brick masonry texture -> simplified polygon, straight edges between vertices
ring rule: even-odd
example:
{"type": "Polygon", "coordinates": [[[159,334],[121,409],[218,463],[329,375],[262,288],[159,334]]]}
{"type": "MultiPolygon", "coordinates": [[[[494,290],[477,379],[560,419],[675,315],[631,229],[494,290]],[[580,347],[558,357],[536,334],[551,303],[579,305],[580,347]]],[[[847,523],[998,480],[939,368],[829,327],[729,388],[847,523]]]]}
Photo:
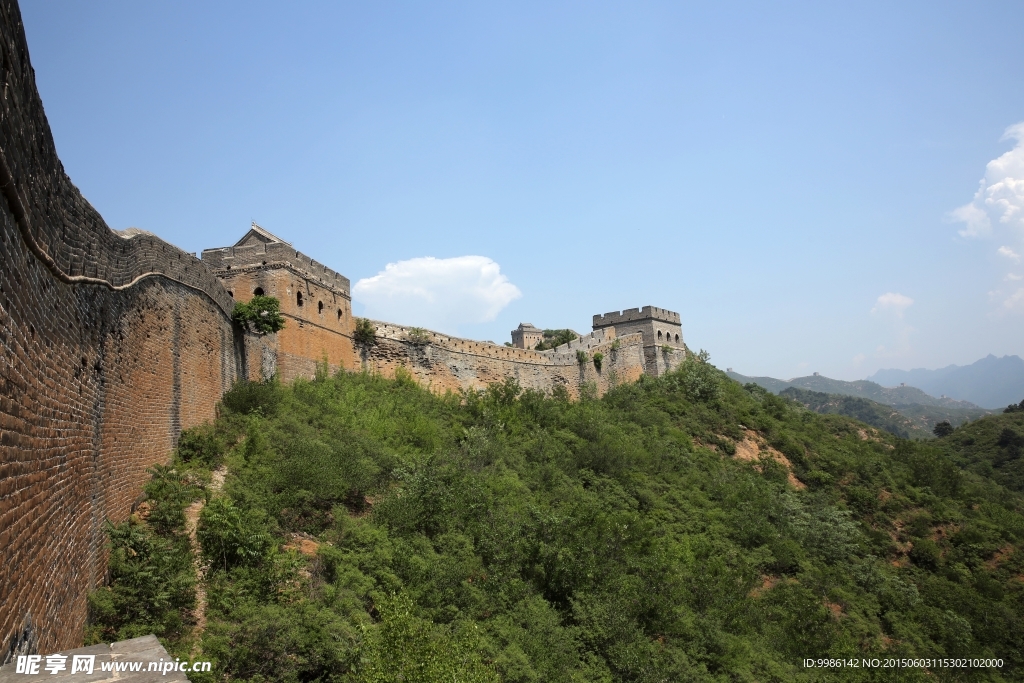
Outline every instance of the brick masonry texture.
{"type": "Polygon", "coordinates": [[[512,348],[376,321],[377,344],[361,347],[355,344],[349,280],[255,226],[237,246],[204,251],[202,261],[143,230],[112,231],[67,177],[59,160],[36,87],[17,3],[0,1],[0,66],[4,87],[0,110],[0,485],[0,666],[19,654],[60,651],[80,645],[87,613],[86,597],[106,576],[104,521],[123,522],[138,499],[150,466],[168,461],[182,430],[214,419],[221,395],[240,379],[312,377],[323,358],[332,371],[372,371],[392,377],[402,368],[436,392],[479,389],[512,376],[524,387],[549,392],[560,386],[576,398],[590,385],[598,394],[647,374],[658,375],[678,365],[685,356],[678,314],[649,307],[595,317],[595,332],[549,352],[512,348]],[[261,336],[244,331],[230,321],[233,307],[260,292],[278,298],[287,326],[277,333],[261,336]],[[657,344],[656,332],[673,335],[671,345],[657,344]],[[604,356],[600,370],[592,361],[597,352],[604,356]]]}
{"type": "Polygon", "coordinates": [[[0,663],[24,652],[57,650],[81,644],[88,590],[103,582],[106,569],[104,519],[125,520],[147,477],[146,468],[167,460],[181,430],[214,418],[216,401],[238,376],[245,363],[229,315],[233,302],[222,285],[199,260],[147,233],[119,234],[111,231],[66,176],[59,161],[36,88],[17,4],[0,4],[0,56],[4,85],[0,125],[0,252],[0,548],[0,663]]]}

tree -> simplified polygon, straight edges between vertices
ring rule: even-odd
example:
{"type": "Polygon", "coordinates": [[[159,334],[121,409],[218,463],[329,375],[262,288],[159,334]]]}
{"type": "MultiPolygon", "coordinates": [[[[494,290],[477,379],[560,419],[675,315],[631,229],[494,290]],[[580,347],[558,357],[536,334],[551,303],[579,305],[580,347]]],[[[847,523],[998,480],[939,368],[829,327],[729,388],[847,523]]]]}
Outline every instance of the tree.
{"type": "Polygon", "coordinates": [[[570,329],[545,329],[542,333],[544,339],[535,346],[535,350],[549,350],[576,340],[580,337],[577,333],[570,329]]]}
{"type": "Polygon", "coordinates": [[[934,433],[937,437],[942,438],[948,436],[953,433],[955,429],[947,419],[936,424],[933,430],[934,433]]]}
{"type": "Polygon", "coordinates": [[[278,299],[263,295],[256,295],[247,303],[236,303],[232,316],[233,320],[243,327],[261,335],[277,332],[285,326],[285,321],[280,312],[280,305],[278,299]]]}
{"type": "Polygon", "coordinates": [[[708,403],[717,399],[720,392],[720,387],[715,368],[709,362],[710,357],[707,351],[702,349],[696,356],[690,354],[677,371],[678,380],[689,399],[693,401],[708,403]]]}
{"type": "Polygon", "coordinates": [[[354,333],[354,341],[358,344],[364,346],[373,346],[376,342],[376,329],[370,320],[363,318],[357,318],[354,333]]]}

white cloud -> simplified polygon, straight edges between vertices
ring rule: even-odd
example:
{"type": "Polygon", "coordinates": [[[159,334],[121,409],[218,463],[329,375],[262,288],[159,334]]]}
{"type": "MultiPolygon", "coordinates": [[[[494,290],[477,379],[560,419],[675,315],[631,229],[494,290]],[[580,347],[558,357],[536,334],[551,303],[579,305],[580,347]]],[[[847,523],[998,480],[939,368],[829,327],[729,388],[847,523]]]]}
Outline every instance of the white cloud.
{"type": "Polygon", "coordinates": [[[1024,276],[1019,275],[1014,273],[1008,273],[1005,278],[1006,281],[1018,281],[1024,278],[1024,276]]]}
{"type": "Polygon", "coordinates": [[[914,299],[898,293],[888,292],[878,297],[875,305],[871,310],[871,314],[890,311],[894,313],[897,317],[902,318],[906,309],[914,303],[914,299]]]}
{"type": "Polygon", "coordinates": [[[1020,262],[1020,255],[1015,252],[1009,247],[1005,246],[1002,246],[996,251],[1001,255],[1010,259],[1016,262],[1020,262]]]}
{"type": "Polygon", "coordinates": [[[966,223],[966,227],[958,232],[965,237],[975,237],[991,234],[994,221],[1024,233],[1024,121],[1009,127],[1003,135],[1003,140],[1011,139],[1017,142],[1012,149],[987,164],[985,176],[980,182],[980,186],[971,202],[952,211],[950,215],[953,221],[966,223]]]}
{"type": "Polygon", "coordinates": [[[852,362],[856,365],[860,365],[866,358],[866,354],[862,353],[858,353],[852,358],[852,362]]]}
{"type": "Polygon", "coordinates": [[[481,256],[463,256],[444,259],[421,257],[389,264],[377,275],[359,280],[352,288],[353,298],[365,305],[367,317],[408,325],[421,326],[444,332],[455,333],[460,325],[486,322],[494,319],[500,311],[512,301],[522,296],[522,292],[501,273],[499,264],[489,258],[481,256]]]}
{"type": "Polygon", "coordinates": [[[1024,288],[1019,288],[1011,295],[1003,301],[1003,307],[1010,311],[1020,311],[1024,310],[1024,288]]]}

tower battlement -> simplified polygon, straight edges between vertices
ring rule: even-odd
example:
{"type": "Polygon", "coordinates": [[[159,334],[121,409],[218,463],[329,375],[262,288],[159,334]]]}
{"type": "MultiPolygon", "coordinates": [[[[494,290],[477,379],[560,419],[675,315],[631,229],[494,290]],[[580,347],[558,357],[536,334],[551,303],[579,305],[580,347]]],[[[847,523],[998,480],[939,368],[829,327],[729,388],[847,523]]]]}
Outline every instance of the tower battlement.
{"type": "Polygon", "coordinates": [[[641,308],[626,309],[620,312],[616,311],[593,316],[593,329],[598,329],[618,324],[653,320],[677,325],[681,325],[681,318],[679,313],[652,306],[645,306],[641,308]]]}
{"type": "Polygon", "coordinates": [[[652,306],[628,309],[593,316],[593,331],[613,329],[618,336],[634,333],[642,334],[645,359],[648,373],[658,376],[671,369],[672,362],[666,362],[667,355],[685,348],[682,332],[680,314],[669,310],[652,306]]]}

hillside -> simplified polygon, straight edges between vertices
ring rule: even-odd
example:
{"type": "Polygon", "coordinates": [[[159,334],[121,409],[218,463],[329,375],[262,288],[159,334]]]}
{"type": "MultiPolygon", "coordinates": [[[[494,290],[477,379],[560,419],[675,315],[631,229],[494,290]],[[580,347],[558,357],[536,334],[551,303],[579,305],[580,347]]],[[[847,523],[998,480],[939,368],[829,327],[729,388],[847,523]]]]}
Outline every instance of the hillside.
{"type": "Polygon", "coordinates": [[[818,392],[792,387],[780,391],[779,395],[796,401],[810,410],[820,414],[835,414],[847,416],[902,438],[926,439],[933,437],[931,425],[920,423],[902,414],[894,408],[863,398],[818,392]]]}
{"type": "Polygon", "coordinates": [[[950,365],[936,370],[918,369],[908,370],[884,369],[877,372],[868,379],[886,386],[897,386],[902,382],[919,388],[933,395],[944,395],[971,402],[990,409],[1003,408],[1024,398],[1024,360],[1015,355],[998,358],[992,354],[967,366],[950,365]]]}
{"type": "Polygon", "coordinates": [[[991,478],[1010,489],[1024,493],[1024,411],[994,416],[962,427],[949,436],[939,440],[941,446],[960,466],[991,478]]]}
{"type": "Polygon", "coordinates": [[[1020,680],[1024,673],[1024,553],[1024,496],[953,464],[942,443],[903,441],[838,415],[815,415],[756,386],[742,387],[693,358],[676,371],[575,401],[523,391],[510,381],[478,393],[433,395],[404,376],[392,381],[374,375],[320,372],[315,381],[240,385],[225,396],[217,423],[184,433],[173,467],[158,469],[133,520],[111,529],[111,585],[92,594],[91,641],[157,631],[174,655],[212,659],[218,681],[766,681],[883,680],[878,670],[827,672],[802,667],[803,657],[1000,657],[1002,667],[949,672],[902,669],[899,680],[1020,680]],[[196,575],[183,512],[203,506],[196,533],[205,569],[206,629],[194,626],[196,575]],[[210,485],[212,468],[226,474],[222,492],[210,485]]]}

